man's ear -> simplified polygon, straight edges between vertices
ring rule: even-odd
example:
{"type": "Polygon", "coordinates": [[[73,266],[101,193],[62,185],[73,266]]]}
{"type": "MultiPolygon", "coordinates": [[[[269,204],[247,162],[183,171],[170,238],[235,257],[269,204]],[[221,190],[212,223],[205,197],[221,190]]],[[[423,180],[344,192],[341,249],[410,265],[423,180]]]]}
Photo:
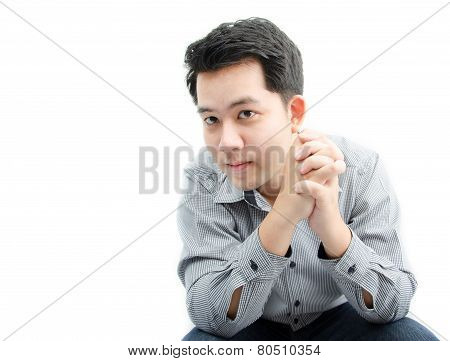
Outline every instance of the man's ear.
{"type": "Polygon", "coordinates": [[[289,119],[292,125],[292,131],[297,132],[303,124],[304,119],[305,107],[305,103],[304,99],[302,95],[297,94],[292,97],[288,104],[288,109],[289,119]]]}

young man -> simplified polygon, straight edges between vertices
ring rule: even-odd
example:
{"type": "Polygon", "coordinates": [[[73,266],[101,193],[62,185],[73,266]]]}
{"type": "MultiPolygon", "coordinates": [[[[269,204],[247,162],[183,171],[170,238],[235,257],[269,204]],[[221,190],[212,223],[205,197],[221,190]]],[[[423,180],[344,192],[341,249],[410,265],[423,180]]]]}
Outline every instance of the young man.
{"type": "Polygon", "coordinates": [[[415,277],[406,267],[399,232],[399,205],[378,153],[341,136],[327,135],[309,130],[297,133],[303,122],[304,111],[302,61],[299,49],[279,28],[264,18],[250,18],[220,25],[204,38],[191,44],[186,51],[187,84],[202,121],[207,151],[185,169],[188,190],[182,197],[177,216],[178,227],[183,243],[183,249],[177,272],[187,292],[187,309],[195,326],[182,340],[438,340],[429,330],[406,316],[417,285],[415,277]]]}

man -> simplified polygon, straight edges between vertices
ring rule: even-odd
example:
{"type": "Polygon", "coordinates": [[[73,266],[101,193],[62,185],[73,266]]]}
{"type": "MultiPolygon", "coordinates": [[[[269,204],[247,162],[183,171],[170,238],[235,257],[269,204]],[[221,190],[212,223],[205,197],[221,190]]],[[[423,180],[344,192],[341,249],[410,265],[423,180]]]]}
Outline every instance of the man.
{"type": "Polygon", "coordinates": [[[186,302],[189,315],[196,327],[182,340],[438,340],[429,330],[406,316],[417,285],[414,275],[406,268],[399,232],[399,206],[378,153],[339,135],[326,135],[309,129],[296,133],[303,123],[305,108],[301,54],[293,42],[274,24],[263,18],[250,18],[220,25],[204,38],[191,44],[186,51],[187,85],[202,121],[206,152],[184,170],[189,190],[183,195],[177,215],[177,221],[184,248],[176,271],[187,292],[186,302]]]}

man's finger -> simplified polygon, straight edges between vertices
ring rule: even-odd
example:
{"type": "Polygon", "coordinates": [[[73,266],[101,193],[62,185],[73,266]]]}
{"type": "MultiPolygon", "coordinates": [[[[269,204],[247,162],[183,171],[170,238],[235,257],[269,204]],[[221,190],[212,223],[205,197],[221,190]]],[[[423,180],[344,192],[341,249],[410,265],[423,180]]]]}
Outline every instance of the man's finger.
{"type": "Polygon", "coordinates": [[[346,165],[344,161],[340,160],[337,160],[332,163],[326,165],[316,170],[310,172],[304,175],[304,178],[318,183],[323,185],[327,181],[340,174],[344,173],[346,169],[346,165]]]}
{"type": "Polygon", "coordinates": [[[326,165],[334,162],[334,159],[331,158],[327,156],[315,154],[311,156],[306,158],[302,163],[299,169],[301,173],[301,174],[305,174],[312,170],[318,169],[326,165]]]}
{"type": "Polygon", "coordinates": [[[308,195],[312,197],[317,201],[324,202],[325,200],[327,190],[325,186],[309,180],[298,181],[294,186],[294,191],[299,194],[308,195]]]}
{"type": "Polygon", "coordinates": [[[317,153],[319,151],[324,148],[327,148],[328,146],[327,144],[319,141],[309,141],[308,143],[304,144],[301,148],[301,150],[296,152],[295,157],[296,160],[301,160],[309,156],[309,155],[317,153]]]}
{"type": "Polygon", "coordinates": [[[334,150],[335,156],[332,158],[344,160],[344,155],[338,146],[324,133],[313,129],[306,128],[302,130],[302,132],[297,134],[301,144],[303,144],[314,140],[322,142],[331,146],[334,150]]]}

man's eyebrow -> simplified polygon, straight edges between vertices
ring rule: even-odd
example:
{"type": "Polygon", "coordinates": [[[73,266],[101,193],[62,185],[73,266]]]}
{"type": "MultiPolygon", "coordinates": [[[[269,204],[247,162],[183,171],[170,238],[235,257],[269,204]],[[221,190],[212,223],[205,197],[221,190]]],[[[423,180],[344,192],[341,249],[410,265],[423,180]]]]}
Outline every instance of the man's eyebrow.
{"type": "MultiPolygon", "coordinates": [[[[238,105],[253,103],[260,103],[260,101],[250,96],[245,96],[230,103],[227,109],[230,109],[238,105]]],[[[200,115],[201,114],[205,112],[213,112],[214,110],[207,107],[201,106],[199,106],[197,111],[200,115]]]]}

